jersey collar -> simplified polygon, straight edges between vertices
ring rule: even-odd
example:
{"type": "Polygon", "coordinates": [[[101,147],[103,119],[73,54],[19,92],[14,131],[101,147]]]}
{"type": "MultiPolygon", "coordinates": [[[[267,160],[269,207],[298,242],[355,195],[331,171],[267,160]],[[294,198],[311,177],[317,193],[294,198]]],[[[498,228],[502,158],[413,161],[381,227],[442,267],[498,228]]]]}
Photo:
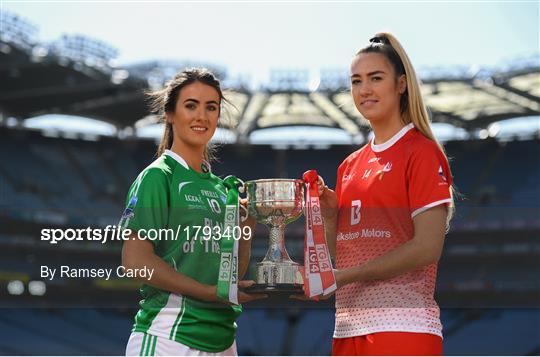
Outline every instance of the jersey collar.
{"type": "Polygon", "coordinates": [[[187,169],[189,170],[189,167],[186,161],[179,155],[172,151],[168,149],[167,148],[164,152],[165,155],[169,156],[175,160],[187,169]]]}
{"type": "Polygon", "coordinates": [[[374,137],[371,141],[371,149],[375,152],[381,152],[391,147],[392,146],[400,139],[410,130],[415,127],[413,123],[409,123],[409,124],[405,126],[397,133],[391,138],[385,142],[381,144],[374,144],[374,137]]]}
{"type": "MultiPolygon", "coordinates": [[[[167,148],[164,152],[165,155],[169,156],[175,160],[187,169],[189,170],[190,168],[186,161],[179,155],[176,153],[168,149],[167,148]]],[[[206,172],[202,173],[207,173],[211,172],[211,167],[210,163],[205,160],[203,160],[203,165],[205,165],[207,169],[206,172]]]]}

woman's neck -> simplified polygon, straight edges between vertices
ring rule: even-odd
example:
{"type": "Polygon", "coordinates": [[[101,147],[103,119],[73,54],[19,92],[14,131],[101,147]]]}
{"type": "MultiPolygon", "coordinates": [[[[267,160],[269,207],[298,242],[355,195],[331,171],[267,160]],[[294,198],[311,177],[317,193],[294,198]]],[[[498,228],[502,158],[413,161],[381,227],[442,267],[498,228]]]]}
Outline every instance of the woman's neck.
{"type": "Polygon", "coordinates": [[[204,146],[200,149],[191,147],[184,144],[175,140],[174,140],[170,150],[182,157],[185,160],[189,167],[198,172],[202,172],[201,166],[204,160],[204,146]]]}
{"type": "Polygon", "coordinates": [[[385,143],[401,130],[405,125],[402,121],[400,115],[398,114],[393,116],[387,120],[383,120],[375,121],[371,122],[371,126],[373,130],[374,134],[374,143],[377,145],[385,143]]]}

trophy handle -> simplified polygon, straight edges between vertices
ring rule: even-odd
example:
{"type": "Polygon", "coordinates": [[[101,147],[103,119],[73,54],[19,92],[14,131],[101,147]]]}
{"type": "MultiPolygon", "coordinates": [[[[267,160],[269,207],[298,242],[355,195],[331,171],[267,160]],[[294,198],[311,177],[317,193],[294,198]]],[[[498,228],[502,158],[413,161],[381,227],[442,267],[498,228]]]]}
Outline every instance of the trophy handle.
{"type": "MultiPolygon", "coordinates": [[[[248,209],[244,205],[240,204],[239,205],[240,210],[244,212],[244,215],[240,215],[240,222],[245,222],[249,217],[249,213],[248,209]]],[[[240,183],[241,184],[238,189],[239,194],[241,193],[245,193],[246,191],[246,186],[245,182],[241,179],[237,178],[240,183]]]]}
{"type": "Polygon", "coordinates": [[[244,212],[245,215],[240,215],[240,220],[241,222],[245,222],[249,217],[249,212],[247,208],[244,205],[240,204],[239,205],[240,210],[244,212]]]}

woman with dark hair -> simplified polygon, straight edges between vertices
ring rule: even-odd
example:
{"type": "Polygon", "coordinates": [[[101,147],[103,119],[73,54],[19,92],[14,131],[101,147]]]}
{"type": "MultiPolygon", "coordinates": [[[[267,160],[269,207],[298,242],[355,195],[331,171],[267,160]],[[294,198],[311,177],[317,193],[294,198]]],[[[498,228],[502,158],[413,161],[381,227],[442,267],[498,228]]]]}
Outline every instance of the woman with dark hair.
{"type": "Polygon", "coordinates": [[[339,167],[335,192],[324,185],[319,185],[321,205],[326,226],[326,235],[330,249],[336,260],[336,319],[332,351],[333,355],[442,355],[442,331],[439,308],[434,299],[437,264],[441,254],[446,229],[453,210],[452,177],[446,155],[431,131],[429,118],[414,69],[403,48],[394,36],[388,33],[379,33],[353,58],[351,66],[351,93],[356,108],[370,123],[374,136],[365,146],[351,154],[339,167]]]}
{"type": "MultiPolygon", "coordinates": [[[[165,122],[164,134],[158,149],[158,158],[141,172],[131,187],[126,201],[127,207],[122,217],[121,227],[132,231],[131,239],[125,241],[122,253],[123,266],[127,269],[154,269],[151,278],[142,280],[140,309],[135,317],[135,322],[126,350],[126,355],[236,355],[235,335],[237,318],[241,311],[241,303],[264,297],[263,295],[249,295],[237,289],[249,286],[254,282],[236,280],[247,271],[251,247],[250,239],[239,239],[235,249],[237,265],[225,260],[223,240],[217,239],[227,224],[225,213],[229,208],[229,193],[238,182],[224,181],[212,174],[208,158],[208,144],[216,130],[224,98],[218,80],[206,69],[187,69],[175,76],[164,89],[150,94],[154,110],[159,112],[165,122]],[[223,264],[237,267],[223,285],[223,264]]],[[[233,206],[238,216],[238,196],[233,194],[233,206]]],[[[242,232],[249,236],[249,229],[242,232]]],[[[250,220],[248,227],[255,224],[250,220]]]]}

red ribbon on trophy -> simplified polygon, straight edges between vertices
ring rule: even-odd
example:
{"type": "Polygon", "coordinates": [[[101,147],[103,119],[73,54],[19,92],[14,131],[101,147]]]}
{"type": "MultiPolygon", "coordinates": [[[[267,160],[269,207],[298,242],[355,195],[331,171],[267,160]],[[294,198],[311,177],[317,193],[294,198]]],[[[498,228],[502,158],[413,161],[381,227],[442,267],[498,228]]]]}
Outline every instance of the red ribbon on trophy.
{"type": "Polygon", "coordinates": [[[307,187],[305,210],[305,224],[304,257],[305,264],[304,271],[304,292],[306,296],[311,298],[316,296],[329,294],[337,289],[335,278],[326,241],[324,224],[321,212],[318,188],[317,184],[319,177],[316,170],[309,170],[302,175],[307,187]]]}

